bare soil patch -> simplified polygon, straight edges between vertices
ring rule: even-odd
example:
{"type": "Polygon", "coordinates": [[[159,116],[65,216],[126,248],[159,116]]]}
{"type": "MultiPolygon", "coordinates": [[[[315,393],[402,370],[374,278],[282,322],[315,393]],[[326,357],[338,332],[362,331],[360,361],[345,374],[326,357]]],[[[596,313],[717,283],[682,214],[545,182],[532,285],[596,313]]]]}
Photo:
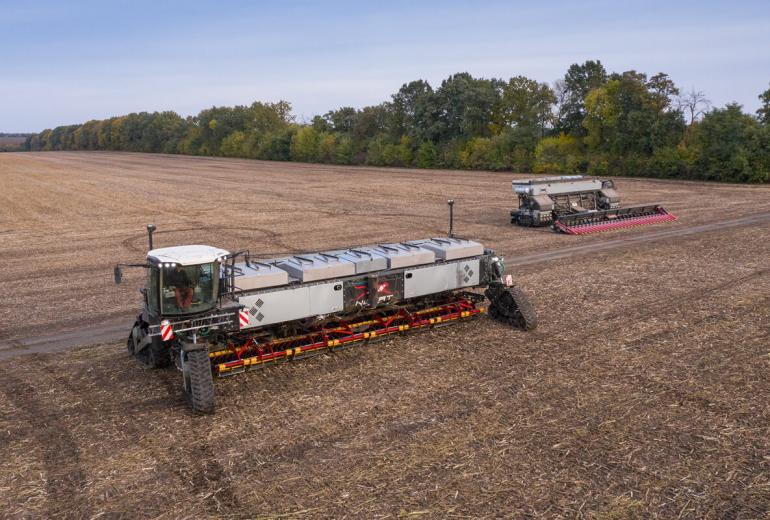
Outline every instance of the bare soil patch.
{"type": "MultiPolygon", "coordinates": [[[[749,226],[682,236],[518,267],[512,273],[537,304],[541,326],[535,333],[516,332],[486,318],[216,382],[220,408],[215,417],[193,417],[182,399],[177,372],[144,370],[126,355],[122,342],[16,359],[0,367],[0,506],[6,515],[22,517],[314,517],[414,517],[764,518],[770,507],[770,225],[765,220],[749,226]]],[[[0,154],[0,282],[7,297],[0,305],[0,332],[5,339],[100,322],[129,313],[138,307],[140,273],[129,274],[119,289],[111,284],[111,266],[117,259],[140,261],[147,245],[143,225],[152,220],[159,226],[158,246],[193,241],[269,254],[446,233],[446,198],[455,198],[458,231],[497,249],[510,258],[649,232],[697,226],[718,218],[738,218],[770,210],[770,188],[621,179],[616,181],[625,203],[661,202],[681,219],[674,224],[573,238],[509,225],[511,174],[357,168],[115,153],[0,154]]]]}

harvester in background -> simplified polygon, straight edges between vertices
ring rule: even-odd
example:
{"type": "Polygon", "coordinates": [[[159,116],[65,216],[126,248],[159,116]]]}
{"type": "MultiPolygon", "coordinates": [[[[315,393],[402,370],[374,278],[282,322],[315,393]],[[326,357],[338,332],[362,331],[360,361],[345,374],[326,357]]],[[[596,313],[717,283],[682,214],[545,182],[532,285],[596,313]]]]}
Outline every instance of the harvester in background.
{"type": "Polygon", "coordinates": [[[537,226],[550,225],[553,230],[569,234],[587,234],[596,232],[676,220],[675,216],[667,211],[660,204],[653,204],[621,208],[620,198],[613,181],[575,175],[573,176],[545,177],[512,181],[513,192],[517,195],[519,207],[511,212],[511,222],[524,226],[537,226]]]}
{"type": "Polygon", "coordinates": [[[276,258],[253,258],[247,250],[234,253],[207,245],[187,245],[154,249],[152,243],[153,226],[149,226],[150,248],[144,264],[119,264],[115,269],[115,283],[120,283],[123,266],[143,267],[147,270],[143,307],[128,335],[127,351],[147,367],[162,368],[174,365],[181,371],[184,390],[195,412],[210,413],[215,407],[213,376],[223,376],[340,349],[358,343],[475,318],[488,311],[489,316],[512,327],[527,330],[535,328],[537,321],[534,309],[523,292],[504,273],[503,258],[480,243],[452,236],[357,247],[276,258]]]}

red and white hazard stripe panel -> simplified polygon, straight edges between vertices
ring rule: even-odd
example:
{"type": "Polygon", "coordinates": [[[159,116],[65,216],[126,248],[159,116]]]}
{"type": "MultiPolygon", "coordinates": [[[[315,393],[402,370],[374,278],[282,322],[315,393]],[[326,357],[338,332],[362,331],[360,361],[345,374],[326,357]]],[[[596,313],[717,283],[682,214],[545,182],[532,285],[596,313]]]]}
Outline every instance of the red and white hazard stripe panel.
{"type": "Polygon", "coordinates": [[[161,336],[163,341],[169,341],[174,339],[174,334],[173,329],[171,323],[167,320],[163,320],[160,324],[160,328],[161,336]]]}
{"type": "Polygon", "coordinates": [[[244,328],[248,326],[250,317],[249,314],[248,310],[242,308],[239,312],[239,317],[240,329],[244,328]]]}

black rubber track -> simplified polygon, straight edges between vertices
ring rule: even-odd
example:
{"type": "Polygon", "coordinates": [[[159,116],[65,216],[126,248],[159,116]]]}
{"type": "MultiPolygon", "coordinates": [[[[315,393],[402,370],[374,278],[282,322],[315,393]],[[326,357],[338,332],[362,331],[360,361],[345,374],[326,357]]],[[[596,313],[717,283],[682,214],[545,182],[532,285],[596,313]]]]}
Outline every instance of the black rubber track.
{"type": "Polygon", "coordinates": [[[150,344],[138,353],[134,352],[133,343],[133,329],[127,340],[127,349],[129,354],[134,355],[141,364],[149,368],[155,369],[168,367],[171,363],[171,357],[170,348],[161,341],[157,340],[152,341],[150,344]]]}
{"type": "Polygon", "coordinates": [[[213,378],[208,349],[198,350],[185,353],[186,359],[184,366],[187,373],[188,378],[189,387],[185,389],[192,408],[194,412],[205,414],[214,413],[216,404],[215,399],[213,378]]]}
{"type": "Polygon", "coordinates": [[[171,357],[170,348],[161,341],[155,341],[151,342],[146,349],[149,355],[149,365],[153,368],[165,368],[171,365],[171,357]]]}
{"type": "Polygon", "coordinates": [[[512,327],[524,330],[533,330],[537,325],[537,317],[534,308],[523,291],[517,287],[508,288],[500,284],[489,285],[485,293],[490,302],[489,311],[488,309],[489,316],[497,321],[504,323],[512,327]]]}
{"type": "Polygon", "coordinates": [[[525,293],[519,287],[512,287],[509,291],[518,309],[517,310],[521,317],[521,328],[528,331],[536,328],[538,323],[536,311],[525,293]]]}
{"type": "Polygon", "coordinates": [[[127,341],[127,350],[128,354],[133,356],[134,354],[133,329],[129,334],[127,341]]]}

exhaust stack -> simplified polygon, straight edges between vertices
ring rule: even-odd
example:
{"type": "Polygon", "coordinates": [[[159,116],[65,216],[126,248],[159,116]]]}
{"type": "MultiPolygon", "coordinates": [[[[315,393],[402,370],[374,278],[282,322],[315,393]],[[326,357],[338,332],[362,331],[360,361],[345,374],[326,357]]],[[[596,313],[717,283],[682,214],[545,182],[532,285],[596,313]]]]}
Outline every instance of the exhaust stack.
{"type": "Polygon", "coordinates": [[[148,251],[150,251],[154,249],[153,244],[153,233],[156,229],[156,226],[153,224],[149,224],[145,227],[147,227],[149,247],[148,251]]]}

